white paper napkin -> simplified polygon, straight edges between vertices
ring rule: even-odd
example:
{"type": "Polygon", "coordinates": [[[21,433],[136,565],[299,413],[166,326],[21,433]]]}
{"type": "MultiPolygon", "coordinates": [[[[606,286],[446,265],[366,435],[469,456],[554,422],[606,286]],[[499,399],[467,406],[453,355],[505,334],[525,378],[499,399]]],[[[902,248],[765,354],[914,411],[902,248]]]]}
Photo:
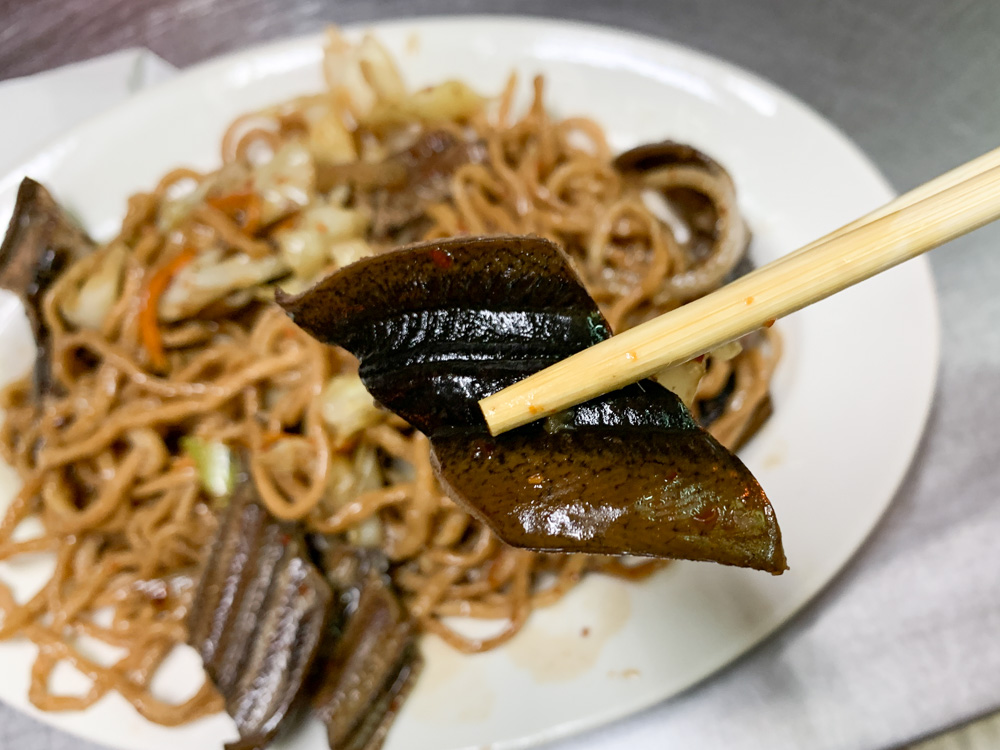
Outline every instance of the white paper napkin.
{"type": "Polygon", "coordinates": [[[1,175],[43,147],[46,143],[75,125],[120,102],[141,89],[167,79],[175,72],[174,68],[148,50],[130,49],[84,62],[67,66],[36,75],[0,82],[0,167],[1,175]]]}

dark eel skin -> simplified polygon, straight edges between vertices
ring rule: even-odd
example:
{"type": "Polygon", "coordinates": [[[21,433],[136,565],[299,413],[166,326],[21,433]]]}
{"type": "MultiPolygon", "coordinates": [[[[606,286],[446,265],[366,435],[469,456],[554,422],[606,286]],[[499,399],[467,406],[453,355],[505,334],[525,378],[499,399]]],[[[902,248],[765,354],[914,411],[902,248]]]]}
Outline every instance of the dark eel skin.
{"type": "Polygon", "coordinates": [[[241,739],[228,745],[226,750],[256,750],[267,746],[274,738],[297,721],[308,706],[307,682],[326,632],[333,597],[330,586],[310,560],[304,538],[296,528],[274,521],[259,502],[251,481],[245,477],[238,484],[223,515],[188,617],[189,642],[201,657],[207,673],[225,701],[227,713],[233,718],[241,739]]]}
{"type": "Polygon", "coordinates": [[[30,178],[25,178],[20,185],[13,214],[0,250],[0,287],[17,293],[23,304],[39,351],[35,363],[33,384],[36,397],[47,392],[51,384],[49,334],[42,322],[42,297],[50,285],[68,266],[94,249],[95,244],[41,184],[30,178]]]}
{"type": "Polygon", "coordinates": [[[309,711],[326,724],[331,750],[378,750],[422,666],[415,628],[393,591],[385,571],[387,566],[380,552],[352,547],[338,540],[304,536],[300,525],[276,521],[264,508],[249,477],[243,473],[222,517],[187,619],[190,645],[196,648],[241,737],[226,750],[258,750],[294,727],[309,711]]]}
{"type": "Polygon", "coordinates": [[[361,378],[375,399],[429,436],[437,475],[450,495],[510,545],[542,551],[622,554],[719,562],[781,574],[787,567],[775,514],[761,487],[741,461],[700,428],[676,396],[649,379],[602,396],[553,417],[495,437],[489,435],[477,401],[611,335],[606,322],[558,246],[538,237],[483,237],[429,242],[370,257],[339,270],[299,296],[278,294],[277,300],[299,326],[322,342],[342,346],[359,358],[361,378]]]}
{"type": "Polygon", "coordinates": [[[326,724],[330,747],[346,750],[374,750],[382,745],[392,722],[416,681],[423,664],[418,648],[416,628],[395,595],[386,572],[388,564],[381,551],[360,549],[325,538],[312,538],[312,542],[320,552],[320,564],[334,591],[340,592],[341,619],[338,638],[330,639],[314,692],[313,713],[326,724]]]}

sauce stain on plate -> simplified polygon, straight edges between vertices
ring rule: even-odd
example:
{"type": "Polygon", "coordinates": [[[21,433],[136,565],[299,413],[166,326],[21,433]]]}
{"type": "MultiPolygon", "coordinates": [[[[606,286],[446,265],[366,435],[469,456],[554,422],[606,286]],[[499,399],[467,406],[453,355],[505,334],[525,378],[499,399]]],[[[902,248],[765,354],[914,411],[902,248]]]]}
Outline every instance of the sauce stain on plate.
{"type": "Polygon", "coordinates": [[[608,670],[608,677],[611,679],[615,679],[630,680],[635,679],[641,676],[641,670],[634,668],[626,668],[628,669],[616,670],[608,670]]]}
{"type": "Polygon", "coordinates": [[[511,660],[517,667],[529,671],[535,682],[547,683],[573,680],[591,669],[597,661],[606,642],[623,627],[631,612],[631,605],[627,586],[620,581],[596,577],[587,581],[581,589],[570,594],[558,619],[545,617],[545,609],[535,613],[535,621],[512,641],[507,650],[511,660]]]}
{"type": "Polygon", "coordinates": [[[787,445],[784,441],[777,440],[770,447],[768,451],[763,458],[762,465],[765,469],[774,469],[782,465],[786,461],[787,445]]]}

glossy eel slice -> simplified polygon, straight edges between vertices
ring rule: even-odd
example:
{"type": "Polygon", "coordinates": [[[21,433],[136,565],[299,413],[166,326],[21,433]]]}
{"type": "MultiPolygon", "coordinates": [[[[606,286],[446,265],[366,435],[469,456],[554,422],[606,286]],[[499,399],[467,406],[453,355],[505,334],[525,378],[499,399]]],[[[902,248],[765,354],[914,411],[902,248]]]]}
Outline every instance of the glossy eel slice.
{"type": "Polygon", "coordinates": [[[388,564],[381,552],[350,546],[333,537],[304,537],[299,526],[274,519],[264,508],[248,475],[242,474],[224,512],[188,615],[189,642],[201,657],[209,677],[222,696],[241,737],[226,750],[257,750],[296,726],[309,710],[326,725],[331,750],[378,750],[422,667],[415,626],[394,593],[386,572],[388,564]]]}
{"type": "Polygon", "coordinates": [[[551,418],[496,437],[489,435],[477,401],[610,335],[606,322],[558,246],[537,237],[484,237],[429,242],[370,257],[342,269],[299,296],[278,295],[278,301],[298,325],[323,342],[342,346],[359,358],[362,382],[379,402],[428,435],[440,481],[453,498],[510,545],[544,551],[622,554],[709,561],[780,573],[787,568],[775,513],[760,486],[742,462],[702,429],[675,395],[649,379],[607,394],[551,418]]]}
{"type": "Polygon", "coordinates": [[[275,522],[260,503],[251,481],[239,481],[222,519],[188,616],[189,642],[200,655],[208,675],[225,700],[226,709],[236,724],[241,740],[227,745],[227,750],[255,750],[265,746],[297,721],[308,706],[306,685],[326,633],[332,598],[330,586],[309,558],[304,538],[295,528],[275,522]]]}
{"type": "Polygon", "coordinates": [[[420,673],[423,663],[418,646],[418,634],[414,624],[393,592],[387,573],[388,563],[381,551],[357,548],[326,538],[313,538],[313,543],[320,551],[321,566],[334,591],[339,593],[340,618],[330,626],[338,635],[325,642],[326,653],[318,669],[313,701],[313,713],[326,725],[330,748],[348,750],[376,750],[382,745],[392,723],[420,673]]]}
{"type": "Polygon", "coordinates": [[[49,332],[43,324],[41,307],[44,294],[57,277],[75,261],[94,250],[94,243],[67,212],[56,202],[46,188],[34,180],[26,177],[19,186],[14,212],[0,249],[0,287],[15,292],[21,299],[38,348],[38,354],[35,361],[33,384],[35,395],[45,394],[51,385],[49,332]]]}

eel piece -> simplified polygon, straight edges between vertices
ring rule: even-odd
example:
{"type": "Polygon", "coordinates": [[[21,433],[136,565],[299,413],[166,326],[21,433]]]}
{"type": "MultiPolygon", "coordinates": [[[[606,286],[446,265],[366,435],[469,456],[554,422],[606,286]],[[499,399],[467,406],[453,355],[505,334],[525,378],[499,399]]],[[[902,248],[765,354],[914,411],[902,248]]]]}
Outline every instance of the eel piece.
{"type": "Polygon", "coordinates": [[[338,637],[330,640],[330,648],[317,672],[319,679],[313,701],[313,713],[326,725],[330,747],[339,750],[377,750],[383,743],[392,723],[418,677],[423,663],[417,644],[417,634],[414,624],[398,600],[385,573],[387,564],[380,552],[356,548],[331,541],[326,547],[321,564],[334,590],[338,593],[342,609],[338,637]]]}
{"type": "Polygon", "coordinates": [[[225,700],[226,709],[235,723],[241,739],[227,746],[228,750],[255,750],[263,747],[296,723],[308,705],[307,683],[324,637],[332,601],[331,587],[311,561],[304,539],[293,526],[276,522],[259,502],[252,482],[246,475],[238,483],[220,525],[188,617],[189,643],[199,652],[208,675],[225,700]]]}
{"type": "Polygon", "coordinates": [[[41,304],[45,292],[58,275],[76,260],[93,251],[95,243],[54,199],[46,188],[36,181],[26,177],[20,184],[13,214],[0,250],[0,287],[16,293],[23,303],[38,349],[34,372],[34,389],[36,396],[46,393],[51,384],[49,336],[42,320],[41,304]]]}
{"type": "Polygon", "coordinates": [[[360,359],[360,376],[373,397],[429,436],[438,477],[451,496],[511,545],[545,551],[623,554],[711,561],[780,573],[787,568],[775,513],[761,488],[743,463],[702,429],[675,395],[649,379],[607,394],[565,412],[494,438],[489,435],[477,401],[609,336],[608,325],[557,245],[536,237],[457,238],[420,244],[361,260],[333,274],[299,296],[278,295],[278,301],[298,325],[324,343],[341,345],[360,359]]]}

